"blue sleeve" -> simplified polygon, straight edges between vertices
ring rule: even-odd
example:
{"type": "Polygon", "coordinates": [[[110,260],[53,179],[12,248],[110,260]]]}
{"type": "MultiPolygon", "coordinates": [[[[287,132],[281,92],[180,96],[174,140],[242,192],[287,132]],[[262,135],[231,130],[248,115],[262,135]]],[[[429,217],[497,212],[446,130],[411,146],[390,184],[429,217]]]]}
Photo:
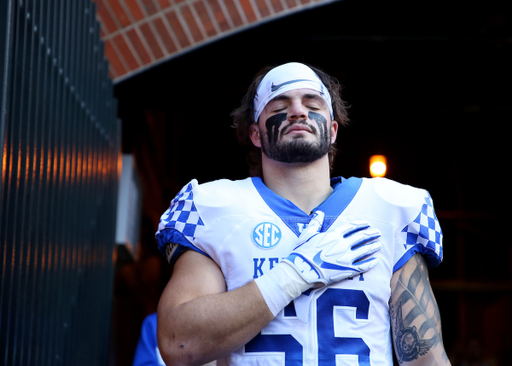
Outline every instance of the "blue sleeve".
{"type": "Polygon", "coordinates": [[[157,343],[157,315],[155,313],[149,315],[144,319],[141,330],[141,334],[137,345],[133,362],[133,366],[158,366],[165,365],[159,351],[157,343]]]}

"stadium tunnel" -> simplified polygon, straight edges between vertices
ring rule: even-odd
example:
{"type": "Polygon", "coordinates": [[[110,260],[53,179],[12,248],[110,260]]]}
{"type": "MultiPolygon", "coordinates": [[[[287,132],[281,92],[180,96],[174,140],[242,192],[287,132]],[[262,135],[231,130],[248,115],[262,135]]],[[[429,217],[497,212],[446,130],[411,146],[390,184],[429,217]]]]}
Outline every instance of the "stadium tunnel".
{"type": "Polygon", "coordinates": [[[454,365],[470,358],[467,344],[480,343],[482,361],[511,364],[512,339],[507,329],[512,323],[512,241],[502,233],[510,200],[507,194],[507,124],[512,120],[511,97],[512,26],[510,5],[490,2],[450,6],[442,2],[417,3],[386,1],[213,0],[159,1],[96,0],[99,18],[122,123],[122,152],[134,158],[141,196],[140,236],[133,251],[119,246],[115,288],[114,335],[119,365],[129,365],[143,316],[155,310],[158,297],[170,274],[155,245],[154,234],[159,218],[179,189],[194,177],[201,182],[222,178],[239,179],[248,176],[244,149],[238,146],[229,113],[237,107],[254,75],[261,67],[291,61],[310,63],[337,77],[343,85],[343,96],[349,105],[350,126],[341,130],[338,139],[339,154],[333,175],[369,176],[367,159],[376,153],[388,156],[388,178],[429,190],[444,231],[445,263],[429,273],[442,313],[444,343],[454,365]]]}

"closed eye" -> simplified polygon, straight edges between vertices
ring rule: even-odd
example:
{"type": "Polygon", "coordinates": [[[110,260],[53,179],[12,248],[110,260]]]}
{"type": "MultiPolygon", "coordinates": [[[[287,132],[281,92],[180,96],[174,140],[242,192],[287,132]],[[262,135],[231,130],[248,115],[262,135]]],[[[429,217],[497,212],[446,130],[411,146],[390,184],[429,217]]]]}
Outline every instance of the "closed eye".
{"type": "Polygon", "coordinates": [[[315,110],[321,110],[326,104],[324,99],[318,95],[316,94],[304,94],[303,99],[304,105],[310,109],[315,110]]]}
{"type": "Polygon", "coordinates": [[[281,108],[276,108],[272,110],[272,113],[278,113],[285,110],[287,108],[283,107],[281,108]]]}

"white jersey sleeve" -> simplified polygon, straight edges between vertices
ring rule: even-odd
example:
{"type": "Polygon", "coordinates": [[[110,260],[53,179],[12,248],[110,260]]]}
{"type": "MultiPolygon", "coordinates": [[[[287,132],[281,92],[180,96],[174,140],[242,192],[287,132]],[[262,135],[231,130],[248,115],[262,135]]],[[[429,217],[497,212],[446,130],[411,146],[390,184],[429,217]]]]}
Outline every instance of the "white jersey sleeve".
{"type": "Polygon", "coordinates": [[[262,209],[270,211],[262,199],[258,196],[250,178],[237,181],[221,180],[200,184],[195,179],[185,185],[171,202],[170,206],[161,217],[156,237],[160,251],[165,255],[171,267],[185,250],[194,250],[212,259],[222,268],[221,262],[226,262],[225,254],[229,259],[237,247],[233,244],[242,241],[234,234],[241,225],[251,225],[251,221],[255,215],[259,217],[262,209]]]}
{"type": "Polygon", "coordinates": [[[393,273],[400,268],[416,253],[421,253],[426,260],[429,267],[435,267],[442,261],[443,255],[442,245],[443,235],[440,225],[434,210],[433,202],[429,193],[425,190],[405,185],[386,179],[373,179],[372,181],[375,191],[379,198],[384,210],[394,210],[398,216],[394,218],[395,234],[393,257],[393,273]]]}
{"type": "Polygon", "coordinates": [[[185,251],[191,249],[195,250],[203,254],[208,255],[194,245],[194,239],[198,227],[205,226],[198,212],[194,202],[194,191],[198,186],[197,180],[194,179],[182,188],[181,190],[171,202],[169,207],[161,217],[156,237],[158,244],[158,248],[167,259],[169,263],[173,266],[179,256],[185,251]]]}
{"type": "Polygon", "coordinates": [[[357,194],[352,200],[350,204],[340,217],[351,218],[363,218],[371,222],[374,227],[379,228],[383,234],[381,238],[392,268],[393,273],[399,269],[416,253],[421,253],[426,260],[429,267],[435,267],[441,262],[443,257],[442,242],[443,237],[441,228],[435,213],[432,199],[426,190],[398,183],[384,178],[368,179],[364,178],[357,194]]]}

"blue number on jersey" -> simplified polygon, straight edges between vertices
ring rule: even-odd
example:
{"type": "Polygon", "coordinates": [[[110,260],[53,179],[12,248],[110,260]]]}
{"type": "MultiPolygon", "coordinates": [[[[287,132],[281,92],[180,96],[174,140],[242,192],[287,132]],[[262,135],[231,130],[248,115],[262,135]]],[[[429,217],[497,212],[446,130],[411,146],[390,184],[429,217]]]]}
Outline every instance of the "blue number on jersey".
{"type": "Polygon", "coordinates": [[[333,307],[337,306],[356,307],[356,319],[368,319],[370,301],[362,290],[340,289],[328,289],[317,299],[317,319],[319,359],[319,365],[326,366],[336,366],[335,357],[336,354],[344,354],[357,355],[360,366],[369,366],[370,349],[361,338],[335,337],[334,328],[334,318],[333,307]]]}
{"type": "MultiPolygon", "coordinates": [[[[336,306],[355,307],[356,311],[356,319],[368,319],[369,309],[369,301],[365,293],[361,290],[339,289],[327,289],[317,300],[317,326],[319,358],[318,362],[319,366],[331,366],[336,364],[335,359],[335,354],[344,354],[357,355],[360,366],[370,366],[370,350],[364,341],[360,338],[335,337],[334,328],[334,317],[333,308],[336,306]]],[[[245,352],[283,352],[285,355],[285,366],[303,366],[303,349],[301,344],[291,335],[279,335],[271,334],[265,335],[260,333],[245,345],[245,352]]]]}

